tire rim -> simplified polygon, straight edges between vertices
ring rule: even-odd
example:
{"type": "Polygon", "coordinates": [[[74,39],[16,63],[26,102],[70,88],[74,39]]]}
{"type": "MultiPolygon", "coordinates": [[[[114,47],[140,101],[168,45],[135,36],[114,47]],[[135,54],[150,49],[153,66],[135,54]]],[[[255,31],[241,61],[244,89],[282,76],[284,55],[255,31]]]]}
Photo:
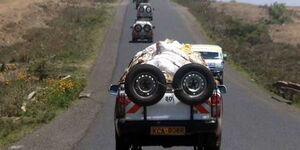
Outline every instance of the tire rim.
{"type": "Polygon", "coordinates": [[[134,88],[137,94],[141,96],[145,96],[144,97],[152,95],[155,91],[156,89],[157,83],[155,79],[152,75],[146,73],[142,73],[135,77],[134,82],[135,80],[134,88]]]}
{"type": "Polygon", "coordinates": [[[146,10],[147,13],[150,13],[151,12],[151,8],[149,7],[147,7],[146,10]]]}
{"type": "Polygon", "coordinates": [[[198,73],[199,72],[188,72],[182,79],[182,86],[184,91],[188,94],[192,96],[196,96],[197,95],[202,94],[202,93],[205,89],[207,87],[207,83],[206,79],[203,75],[198,73]]]}

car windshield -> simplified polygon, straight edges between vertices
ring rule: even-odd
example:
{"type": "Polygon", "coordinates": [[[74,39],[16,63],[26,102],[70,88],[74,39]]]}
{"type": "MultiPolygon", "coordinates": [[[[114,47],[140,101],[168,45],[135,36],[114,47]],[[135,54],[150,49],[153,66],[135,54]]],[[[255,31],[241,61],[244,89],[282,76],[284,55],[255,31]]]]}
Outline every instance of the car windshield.
{"type": "Polygon", "coordinates": [[[201,55],[203,59],[220,59],[221,57],[218,52],[200,52],[201,55]]]}

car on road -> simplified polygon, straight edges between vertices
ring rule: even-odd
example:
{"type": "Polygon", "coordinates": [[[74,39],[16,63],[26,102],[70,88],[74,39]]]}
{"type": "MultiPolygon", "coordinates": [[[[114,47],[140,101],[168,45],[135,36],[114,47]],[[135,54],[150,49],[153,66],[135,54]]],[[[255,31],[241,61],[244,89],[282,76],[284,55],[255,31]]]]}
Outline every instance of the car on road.
{"type": "Polygon", "coordinates": [[[150,1],[148,0],[135,0],[136,4],[136,10],[138,8],[141,3],[148,3],[150,1]]]}
{"type": "MultiPolygon", "coordinates": [[[[144,62],[135,56],[129,65],[131,67],[127,72],[126,76],[123,75],[118,85],[112,85],[109,90],[112,95],[116,95],[115,114],[115,130],[116,150],[141,150],[143,146],[162,146],[166,148],[174,146],[193,146],[195,150],[220,150],[222,129],[222,121],[223,103],[222,94],[227,92],[225,85],[218,85],[211,72],[206,66],[196,63],[191,63],[181,66],[176,72],[172,81],[166,80],[164,72],[152,65],[146,64],[134,64],[134,62],[144,62]]],[[[149,55],[142,52],[137,54],[143,57],[148,58],[163,51],[159,50],[149,55]]],[[[147,52],[151,51],[156,47],[162,47],[156,43],[156,45],[145,51],[147,52]]],[[[168,52],[164,54],[170,54],[173,52],[168,52]]],[[[166,64],[157,64],[162,65],[170,66],[166,64]]]]}
{"type": "Polygon", "coordinates": [[[150,3],[141,3],[138,8],[137,11],[137,20],[141,20],[141,19],[145,20],[145,19],[149,20],[153,20],[153,9],[150,3]]]}
{"type": "Polygon", "coordinates": [[[153,29],[155,29],[155,26],[152,25],[151,22],[147,21],[137,21],[131,26],[132,32],[132,42],[143,41],[153,42],[153,29]]]}
{"type": "Polygon", "coordinates": [[[201,56],[205,61],[209,67],[215,77],[219,80],[221,84],[223,84],[224,76],[224,60],[228,59],[227,58],[227,55],[223,53],[222,49],[220,46],[216,45],[210,45],[198,44],[196,45],[192,45],[192,50],[201,54],[201,56]]]}

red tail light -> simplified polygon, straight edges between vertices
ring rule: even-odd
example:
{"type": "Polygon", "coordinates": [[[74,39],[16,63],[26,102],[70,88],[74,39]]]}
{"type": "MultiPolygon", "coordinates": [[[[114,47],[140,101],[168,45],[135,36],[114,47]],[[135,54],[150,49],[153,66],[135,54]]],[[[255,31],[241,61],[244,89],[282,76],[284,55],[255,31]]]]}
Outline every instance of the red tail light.
{"type": "Polygon", "coordinates": [[[212,116],[217,118],[221,117],[222,102],[221,97],[217,94],[213,94],[211,97],[211,102],[212,106],[211,104],[212,110],[212,116]]]}
{"type": "Polygon", "coordinates": [[[119,95],[117,99],[122,105],[126,106],[130,103],[129,102],[126,97],[126,96],[122,94],[123,95],[119,95]]]}
{"type": "Polygon", "coordinates": [[[153,35],[153,34],[152,30],[151,30],[146,33],[149,35],[153,35]]]}
{"type": "Polygon", "coordinates": [[[220,100],[219,95],[215,94],[214,93],[211,97],[211,102],[212,104],[216,104],[220,103],[220,100]]]}
{"type": "Polygon", "coordinates": [[[134,36],[138,35],[138,31],[137,33],[134,29],[132,33],[134,36]]]}

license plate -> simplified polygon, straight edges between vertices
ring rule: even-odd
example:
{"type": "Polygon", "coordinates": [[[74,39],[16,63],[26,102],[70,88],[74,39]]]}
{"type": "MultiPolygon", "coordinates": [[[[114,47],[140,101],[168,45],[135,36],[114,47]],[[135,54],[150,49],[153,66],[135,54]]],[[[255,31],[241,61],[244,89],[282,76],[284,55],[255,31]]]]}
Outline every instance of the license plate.
{"type": "Polygon", "coordinates": [[[150,134],[153,135],[185,135],[185,127],[151,127],[151,129],[150,134]]]}

